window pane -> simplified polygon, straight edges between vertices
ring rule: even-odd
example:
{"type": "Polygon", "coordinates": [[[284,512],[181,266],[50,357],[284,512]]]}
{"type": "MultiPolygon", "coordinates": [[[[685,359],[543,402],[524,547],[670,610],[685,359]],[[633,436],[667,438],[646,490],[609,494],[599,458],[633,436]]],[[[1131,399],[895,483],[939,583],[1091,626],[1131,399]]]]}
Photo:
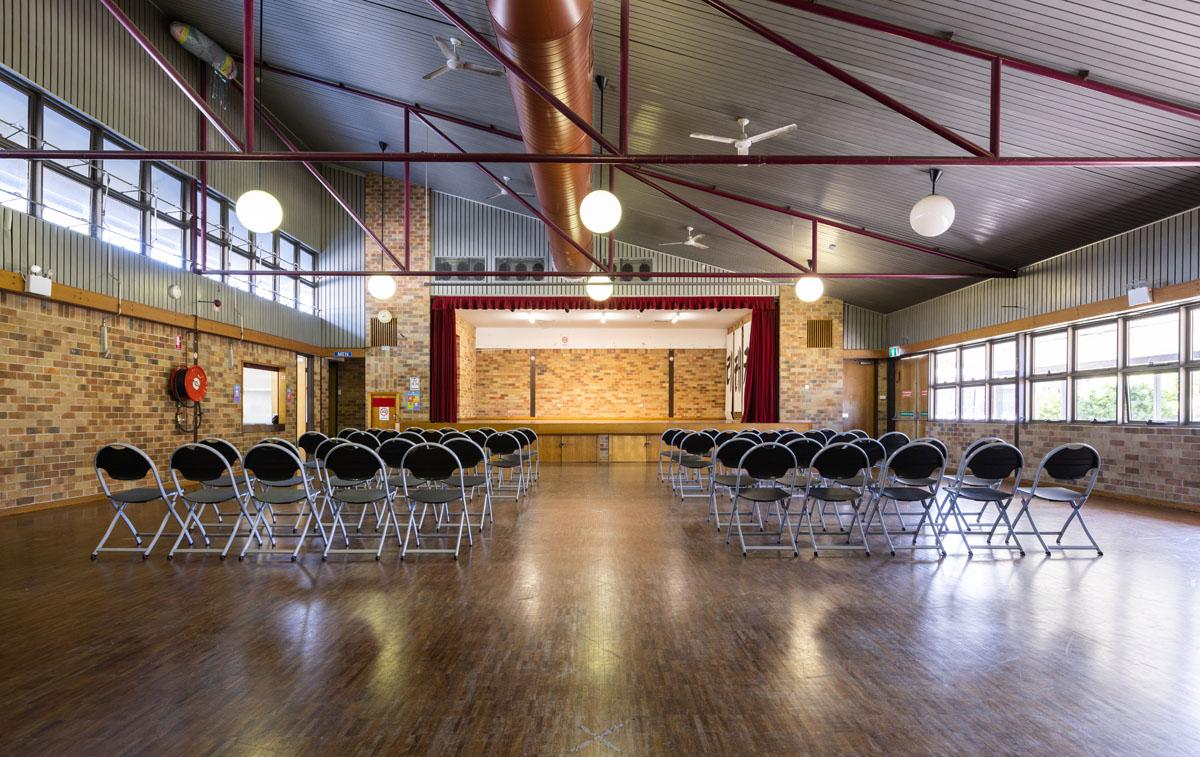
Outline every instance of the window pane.
{"type": "Polygon", "coordinates": [[[272,266],[275,266],[275,260],[274,241],[275,235],[272,233],[256,233],[254,236],[254,245],[258,259],[272,266]]]}
{"type": "Polygon", "coordinates": [[[315,270],[315,261],[313,253],[306,249],[301,249],[300,264],[301,270],[310,271],[315,270]]]}
{"type": "MultiPolygon", "coordinates": [[[[204,265],[208,269],[219,269],[223,268],[222,254],[223,249],[220,243],[209,240],[206,242],[207,258],[204,265]]],[[[209,278],[218,281],[222,278],[220,274],[206,273],[204,275],[209,278]]]]}
{"type": "Polygon", "coordinates": [[[236,247],[246,252],[250,251],[250,232],[244,227],[231,207],[228,213],[228,227],[231,243],[236,247]]]}
{"type": "Polygon", "coordinates": [[[987,386],[968,386],[962,388],[962,404],[961,419],[966,420],[986,420],[988,408],[987,401],[987,386]]]}
{"type": "Polygon", "coordinates": [[[152,166],[151,171],[151,188],[155,210],[172,219],[182,221],[184,217],[183,206],[184,190],[182,181],[157,166],[152,166]]]}
{"type": "Polygon", "coordinates": [[[1011,421],[1016,420],[1016,389],[1014,384],[992,385],[992,396],[991,419],[999,421],[1011,421]]]}
{"type": "Polygon", "coordinates": [[[1195,360],[1200,360],[1200,307],[1190,310],[1190,359],[1195,360]]]}
{"type": "Polygon", "coordinates": [[[13,87],[0,80],[0,138],[24,147],[29,147],[28,130],[28,97],[24,92],[13,87]]]}
{"type": "Polygon", "coordinates": [[[940,420],[953,420],[957,418],[957,389],[953,387],[934,390],[934,418],[940,420]]]}
{"type": "Polygon", "coordinates": [[[0,160],[0,204],[11,209],[29,213],[28,195],[28,162],[21,160],[0,160]]]}
{"type": "Polygon", "coordinates": [[[314,313],[314,304],[315,287],[300,282],[298,289],[299,304],[298,305],[299,309],[307,313],[314,313]]]}
{"type": "MultiPolygon", "coordinates": [[[[251,283],[251,291],[257,296],[267,299],[273,300],[275,296],[274,291],[274,276],[253,276],[251,283]]],[[[253,270],[260,270],[269,269],[261,261],[255,260],[252,266],[253,270]]]]}
{"type": "Polygon", "coordinates": [[[987,379],[986,364],[987,345],[980,345],[975,347],[963,348],[961,353],[962,369],[962,381],[981,381],[987,379]]]}
{"type": "Polygon", "coordinates": [[[1033,337],[1032,374],[1037,375],[1052,373],[1064,373],[1067,368],[1067,332],[1056,332],[1056,333],[1040,335],[1033,337]]]}
{"type": "Polygon", "coordinates": [[[273,422],[276,405],[276,371],[249,367],[243,367],[242,401],[243,405],[243,424],[268,424],[273,422]]]}
{"type": "Polygon", "coordinates": [[[154,228],[150,244],[150,257],[178,268],[182,268],[183,258],[183,229],[174,226],[159,220],[155,219],[151,222],[154,228]]]}
{"type": "Polygon", "coordinates": [[[1117,416],[1117,380],[1115,376],[1103,376],[1101,377],[1083,378],[1075,380],[1075,419],[1081,421],[1115,421],[1117,416]]]}
{"type": "MultiPolygon", "coordinates": [[[[249,260],[246,256],[239,252],[231,249],[228,253],[229,261],[229,270],[250,270],[249,260]]],[[[249,277],[243,275],[241,276],[229,276],[228,283],[233,287],[242,291],[249,291],[249,277]]]]}
{"type": "Polygon", "coordinates": [[[118,200],[113,196],[105,199],[101,233],[102,240],[136,253],[141,253],[141,233],[142,213],[138,208],[118,200]]]}
{"type": "Polygon", "coordinates": [[[1189,374],[1190,396],[1189,404],[1190,410],[1190,414],[1189,421],[1195,423],[1200,421],[1200,370],[1192,370],[1189,374]]]}
{"type": "Polygon", "coordinates": [[[992,349],[991,378],[1012,378],[1016,376],[1016,344],[1015,340],[993,343],[992,349]]]}
{"type": "Polygon", "coordinates": [[[291,277],[278,277],[276,285],[278,292],[277,298],[279,302],[290,307],[295,307],[296,287],[296,279],[291,277]]]}
{"type": "Polygon", "coordinates": [[[1079,371],[1117,367],[1117,327],[1116,322],[1098,325],[1077,329],[1075,347],[1075,369],[1079,371]]]}
{"type": "Polygon", "coordinates": [[[935,383],[940,384],[953,383],[958,380],[957,365],[957,351],[952,350],[945,352],[937,353],[935,357],[935,383]]]}
{"type": "MultiPolygon", "coordinates": [[[[107,181],[109,192],[123,195],[136,200],[140,201],[140,162],[132,160],[105,160],[102,166],[105,173],[103,178],[107,181]]],[[[103,150],[125,150],[124,145],[105,139],[103,143],[103,150]]]]}
{"type": "MultiPolygon", "coordinates": [[[[87,150],[91,148],[91,131],[88,127],[49,107],[43,106],[43,142],[45,149],[74,150],[87,150]]],[[[86,176],[90,174],[90,162],[60,160],[56,162],[86,176]]]]}
{"type": "Polygon", "coordinates": [[[1130,320],[1127,324],[1127,365],[1163,364],[1177,361],[1179,352],[1179,323],[1178,312],[1169,312],[1160,315],[1130,320]]]}
{"type": "Polygon", "coordinates": [[[1158,373],[1131,375],[1126,377],[1126,386],[1128,405],[1128,420],[1134,422],[1177,422],[1179,418],[1179,377],[1176,371],[1158,373]]]}
{"type": "Polygon", "coordinates": [[[1032,419],[1040,421],[1060,421],[1066,419],[1066,380],[1050,381],[1032,383],[1032,419]]]}
{"type": "Polygon", "coordinates": [[[206,221],[209,234],[220,239],[224,233],[224,229],[222,221],[222,209],[223,205],[219,198],[209,195],[206,200],[206,221]]]}
{"type": "Polygon", "coordinates": [[[295,244],[286,238],[280,237],[278,244],[278,263],[279,267],[285,270],[295,270],[296,258],[296,249],[295,244]]]}
{"type": "Polygon", "coordinates": [[[43,181],[42,188],[43,198],[42,219],[84,234],[90,233],[92,191],[90,187],[48,168],[43,168],[43,181]]]}

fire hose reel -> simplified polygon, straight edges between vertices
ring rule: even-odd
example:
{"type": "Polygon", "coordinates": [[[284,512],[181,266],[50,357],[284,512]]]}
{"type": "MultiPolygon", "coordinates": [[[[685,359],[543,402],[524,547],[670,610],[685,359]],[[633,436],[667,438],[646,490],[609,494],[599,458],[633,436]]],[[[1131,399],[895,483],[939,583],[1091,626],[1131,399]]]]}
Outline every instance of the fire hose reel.
{"type": "Polygon", "coordinates": [[[180,366],[173,370],[169,382],[168,388],[173,399],[178,402],[200,402],[205,398],[208,382],[206,372],[198,365],[180,366]]]}

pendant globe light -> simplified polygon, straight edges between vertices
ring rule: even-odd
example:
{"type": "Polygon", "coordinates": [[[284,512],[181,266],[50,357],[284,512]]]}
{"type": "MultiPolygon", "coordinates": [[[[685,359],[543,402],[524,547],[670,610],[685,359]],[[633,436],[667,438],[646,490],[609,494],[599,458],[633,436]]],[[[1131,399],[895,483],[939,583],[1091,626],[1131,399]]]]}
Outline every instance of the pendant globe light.
{"type": "Polygon", "coordinates": [[[608,299],[612,296],[614,288],[612,281],[609,277],[601,275],[593,275],[588,278],[586,284],[585,289],[588,297],[595,301],[604,301],[608,299]]]}
{"type": "Polygon", "coordinates": [[[939,169],[929,169],[928,173],[931,181],[931,194],[916,202],[910,211],[910,224],[914,231],[925,237],[936,237],[948,230],[955,220],[955,208],[952,202],[948,197],[936,193],[936,184],[943,172],[939,169]]]}
{"type": "Polygon", "coordinates": [[[819,277],[813,276],[806,276],[799,279],[795,286],[795,290],[797,298],[804,302],[814,302],[822,297],[824,289],[823,281],[819,277]]]}
{"type": "Polygon", "coordinates": [[[599,189],[591,191],[581,202],[579,210],[582,223],[589,231],[599,234],[607,233],[617,226],[621,218],[622,210],[620,202],[616,196],[607,190],[599,189]]]}
{"type": "MultiPolygon", "coordinates": [[[[395,294],[397,286],[393,277],[385,275],[373,275],[367,279],[367,291],[374,298],[378,300],[388,300],[395,294]]],[[[382,238],[385,234],[386,226],[385,205],[386,191],[385,161],[381,160],[380,169],[380,192],[379,196],[380,222],[379,234],[382,238]]],[[[382,154],[386,152],[388,145],[384,140],[378,142],[382,154]]]]}
{"type": "MultiPolygon", "coordinates": [[[[274,232],[282,224],[283,210],[278,200],[267,191],[260,189],[252,189],[242,194],[237,200],[235,206],[235,214],[243,226],[251,232],[262,234],[274,232]]],[[[260,35],[258,49],[260,62],[262,47],[262,13],[260,5],[259,31],[260,35]]],[[[258,163],[258,182],[261,187],[262,163],[258,163]]]]}

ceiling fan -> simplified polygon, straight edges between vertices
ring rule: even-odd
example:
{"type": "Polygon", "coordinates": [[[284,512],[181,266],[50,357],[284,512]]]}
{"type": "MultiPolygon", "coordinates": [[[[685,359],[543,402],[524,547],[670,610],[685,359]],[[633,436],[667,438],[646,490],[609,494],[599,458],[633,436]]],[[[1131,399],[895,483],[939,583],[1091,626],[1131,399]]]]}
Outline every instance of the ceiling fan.
{"type": "Polygon", "coordinates": [[[464,70],[494,76],[503,76],[503,70],[464,61],[460,58],[459,49],[462,45],[462,41],[455,37],[445,38],[435,35],[433,38],[439,49],[446,58],[445,64],[423,76],[423,80],[431,80],[451,71],[464,70]]]}
{"type": "Polygon", "coordinates": [[[741,116],[735,120],[741,131],[741,137],[730,137],[718,136],[700,133],[693,133],[688,136],[692,138],[734,145],[737,155],[748,155],[751,145],[797,129],[797,124],[794,123],[751,136],[747,132],[747,127],[750,119],[741,116]]]}
{"type": "Polygon", "coordinates": [[[680,242],[675,242],[661,243],[657,246],[679,246],[679,245],[692,247],[700,249],[709,249],[709,246],[698,241],[706,236],[702,233],[695,235],[693,226],[686,226],[687,235],[685,240],[680,242]]]}
{"type": "Polygon", "coordinates": [[[509,187],[510,177],[506,176],[502,176],[503,187],[499,187],[497,192],[485,199],[488,201],[511,195],[519,195],[525,197],[533,197],[533,193],[518,191],[509,187]]]}

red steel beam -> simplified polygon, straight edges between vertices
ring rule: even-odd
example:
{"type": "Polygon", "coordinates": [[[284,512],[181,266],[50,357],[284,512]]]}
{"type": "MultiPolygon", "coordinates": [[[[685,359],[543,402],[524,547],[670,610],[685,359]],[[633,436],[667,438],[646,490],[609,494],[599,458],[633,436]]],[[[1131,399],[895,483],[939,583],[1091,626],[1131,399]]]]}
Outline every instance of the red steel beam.
{"type": "MultiPolygon", "coordinates": [[[[1091,167],[1123,168],[1200,168],[1200,155],[1095,157],[1091,156],[987,157],[920,155],[815,155],[793,154],[774,155],[692,154],[642,154],[630,155],[602,154],[426,152],[395,152],[381,157],[385,162],[447,164],[483,162],[501,164],[550,163],[634,166],[663,165],[749,165],[800,166],[832,165],[866,167],[886,166],[1012,168],[1091,167]]],[[[260,151],[253,153],[183,150],[79,150],[1,149],[0,159],[39,160],[119,160],[123,159],[227,162],[286,162],[377,163],[382,159],[378,152],[330,151],[260,151]]]]}
{"type": "Polygon", "coordinates": [[[629,114],[629,57],[630,35],[630,0],[621,0],[620,13],[619,79],[619,150],[621,154],[628,154],[629,114]]]}
{"type": "Polygon", "coordinates": [[[802,272],[808,273],[809,269],[791,258],[745,233],[723,220],[659,185],[637,172],[623,169],[626,174],[654,189],[665,196],[709,221],[718,225],[742,239],[802,272]]]}
{"type": "Polygon", "coordinates": [[[810,221],[811,227],[811,258],[809,262],[811,270],[814,274],[818,272],[818,238],[819,226],[818,222],[814,219],[810,221]]]}
{"type": "Polygon", "coordinates": [[[990,152],[994,156],[1000,156],[1001,95],[1002,79],[1002,62],[998,59],[994,59],[991,65],[991,72],[989,141],[990,152]]]}
{"type": "Polygon", "coordinates": [[[845,84],[949,141],[964,150],[978,156],[989,156],[988,151],[945,126],[913,109],[783,36],[768,27],[719,0],[702,0],[708,5],[724,15],[845,84]]]}
{"type": "MultiPolygon", "coordinates": [[[[564,230],[514,190],[509,192],[509,196],[516,200],[577,251],[602,271],[605,270],[605,265],[575,240],[564,230]]],[[[465,153],[464,149],[444,132],[430,122],[425,116],[417,114],[417,118],[444,140],[460,152],[465,153]]],[[[508,188],[501,178],[487,168],[480,161],[473,164],[494,182],[498,189],[504,189],[508,188]]]]}
{"type": "Polygon", "coordinates": [[[548,103],[607,151],[615,154],[619,152],[617,148],[591,125],[589,121],[576,113],[512,59],[471,26],[441,0],[426,0],[429,4],[480,47],[486,51],[510,73],[519,79],[536,94],[548,103]]]}
{"type": "Polygon", "coordinates": [[[913,250],[922,253],[988,269],[998,274],[1004,275],[1011,274],[1012,270],[1000,266],[902,239],[795,209],[719,189],[715,187],[657,172],[638,169],[645,175],[667,182],[752,206],[816,223],[820,223],[850,233],[913,250]]]}
{"type": "Polygon", "coordinates": [[[1038,63],[992,50],[959,42],[848,11],[819,4],[810,0],[771,0],[771,2],[797,10],[898,37],[969,57],[991,61],[999,59],[1003,65],[1019,70],[1191,119],[1200,121],[1200,107],[1191,106],[1117,86],[1094,81],[1080,76],[1077,72],[1066,72],[1038,63]]]}
{"type": "MultiPolygon", "coordinates": [[[[404,225],[403,229],[404,251],[404,269],[411,267],[410,244],[411,240],[410,227],[410,217],[411,179],[410,174],[411,162],[404,162],[404,193],[403,200],[404,204],[403,213],[404,225]]],[[[403,141],[403,148],[406,153],[410,150],[410,129],[411,113],[406,110],[404,116],[403,141]]]]}
{"type": "Polygon", "coordinates": [[[254,42],[254,22],[255,0],[243,0],[243,36],[242,75],[244,135],[245,148],[247,152],[253,152],[255,139],[255,122],[256,101],[255,97],[254,42]]]}
{"type": "Polygon", "coordinates": [[[121,9],[115,0],[99,0],[100,3],[163,71],[192,104],[196,107],[230,145],[240,151],[243,147],[239,139],[221,120],[204,99],[185,79],[121,9]]]}
{"type": "MultiPolygon", "coordinates": [[[[366,270],[310,271],[288,271],[268,269],[250,270],[223,270],[206,272],[216,275],[244,276],[323,277],[329,276],[356,277],[381,275],[398,277],[509,278],[539,279],[544,278],[562,278],[579,281],[592,274],[545,272],[462,271],[366,270]]],[[[794,281],[801,277],[797,273],[716,271],[712,272],[659,272],[631,273],[638,278],[667,279],[757,279],[794,281]]],[[[975,273],[904,273],[882,272],[848,272],[844,273],[821,273],[821,279],[919,280],[946,280],[992,278],[989,274],[975,273]]]]}

